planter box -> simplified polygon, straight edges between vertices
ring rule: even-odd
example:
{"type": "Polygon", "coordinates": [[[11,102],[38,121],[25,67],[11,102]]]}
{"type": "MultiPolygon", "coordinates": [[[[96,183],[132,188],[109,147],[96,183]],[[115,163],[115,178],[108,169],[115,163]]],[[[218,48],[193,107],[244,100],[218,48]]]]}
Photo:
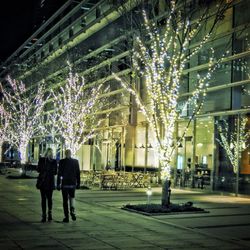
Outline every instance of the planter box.
{"type": "Polygon", "coordinates": [[[210,213],[200,208],[194,207],[191,205],[183,204],[185,205],[174,204],[170,204],[170,206],[168,207],[163,207],[159,204],[140,204],[136,205],[126,205],[121,208],[122,209],[128,211],[142,214],[148,216],[167,215],[185,214],[202,213],[210,213]]]}

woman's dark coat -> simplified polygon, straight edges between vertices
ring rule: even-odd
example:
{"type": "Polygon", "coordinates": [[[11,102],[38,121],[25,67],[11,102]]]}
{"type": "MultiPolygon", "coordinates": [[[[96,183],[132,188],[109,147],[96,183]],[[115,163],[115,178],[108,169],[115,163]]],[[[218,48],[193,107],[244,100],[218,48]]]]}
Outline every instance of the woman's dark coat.
{"type": "Polygon", "coordinates": [[[54,159],[49,160],[48,158],[43,157],[39,159],[37,170],[38,171],[40,176],[43,180],[42,185],[40,189],[51,190],[55,189],[55,179],[54,177],[57,173],[57,161],[54,159]]]}

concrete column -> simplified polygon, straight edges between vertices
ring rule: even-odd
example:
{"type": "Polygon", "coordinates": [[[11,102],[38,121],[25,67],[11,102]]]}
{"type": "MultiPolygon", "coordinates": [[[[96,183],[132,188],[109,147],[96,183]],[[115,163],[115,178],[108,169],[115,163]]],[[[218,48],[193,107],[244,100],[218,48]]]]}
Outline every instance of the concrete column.
{"type": "Polygon", "coordinates": [[[95,170],[96,164],[96,159],[95,155],[96,157],[95,152],[96,152],[95,148],[96,138],[93,138],[93,144],[91,148],[91,157],[92,155],[91,160],[91,166],[92,170],[95,170]]]}
{"type": "Polygon", "coordinates": [[[136,126],[132,126],[132,158],[133,156],[132,165],[132,172],[134,172],[135,160],[135,148],[136,134],[136,126]]]}
{"type": "Polygon", "coordinates": [[[239,145],[240,141],[239,141],[240,125],[240,116],[238,113],[237,120],[237,145],[238,145],[236,154],[237,160],[237,167],[235,188],[235,195],[238,196],[239,190],[239,180],[240,164],[240,156],[239,145]]]}
{"type": "MultiPolygon", "coordinates": [[[[174,178],[173,185],[175,188],[177,181],[177,168],[178,152],[178,146],[176,146],[175,149],[175,156],[173,165],[174,171],[174,178]]],[[[176,140],[177,143],[178,139],[178,122],[176,122],[175,129],[175,137],[174,137],[176,140]]]]}
{"type": "MultiPolygon", "coordinates": [[[[212,160],[211,172],[210,177],[210,189],[212,190],[214,189],[214,185],[215,179],[214,181],[215,175],[215,135],[216,137],[215,132],[215,126],[213,129],[214,132],[213,133],[212,143],[213,147],[212,160]]],[[[213,116],[213,126],[215,123],[215,119],[213,116]]]]}
{"type": "Polygon", "coordinates": [[[146,123],[145,126],[145,153],[144,157],[145,155],[144,168],[144,173],[146,173],[146,171],[148,164],[148,126],[149,128],[148,123],[146,123]]]}
{"type": "Polygon", "coordinates": [[[39,144],[36,142],[34,146],[34,161],[37,162],[38,162],[39,158],[39,144]]]}
{"type": "Polygon", "coordinates": [[[194,119],[193,122],[193,146],[192,157],[191,172],[191,187],[193,187],[193,189],[195,184],[194,181],[195,165],[196,149],[196,119],[194,119]]]}
{"type": "Polygon", "coordinates": [[[125,141],[125,127],[122,127],[121,138],[121,170],[124,170],[125,172],[125,146],[126,148],[125,141]]]}

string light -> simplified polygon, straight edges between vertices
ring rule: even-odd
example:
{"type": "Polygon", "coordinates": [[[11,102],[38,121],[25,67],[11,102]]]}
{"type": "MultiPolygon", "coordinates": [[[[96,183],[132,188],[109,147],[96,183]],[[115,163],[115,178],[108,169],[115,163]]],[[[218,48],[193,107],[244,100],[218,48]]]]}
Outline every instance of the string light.
{"type": "MultiPolygon", "coordinates": [[[[237,119],[239,119],[239,130],[237,133],[237,124],[234,124],[234,129],[229,129],[229,125],[227,121],[224,119],[220,122],[216,121],[216,125],[218,130],[219,136],[219,138],[215,138],[224,149],[233,167],[234,174],[235,173],[237,173],[238,169],[239,160],[241,159],[242,153],[248,146],[247,143],[250,135],[250,131],[247,129],[246,124],[247,126],[248,117],[245,117],[241,116],[237,119]],[[239,137],[236,136],[239,131],[239,137]]],[[[234,122],[237,123],[237,120],[234,122]]]]}
{"type": "MultiPolygon", "coordinates": [[[[188,53],[190,41],[198,34],[204,16],[202,16],[200,21],[191,25],[189,19],[182,20],[182,12],[176,9],[176,0],[170,1],[170,14],[167,19],[164,27],[160,31],[155,23],[149,20],[145,11],[142,12],[144,20],[145,34],[143,30],[135,39],[132,57],[132,75],[134,79],[137,76],[143,76],[145,85],[146,98],[142,99],[139,91],[125,79],[120,78],[117,74],[113,73],[116,80],[119,81],[124,88],[135,97],[135,101],[144,115],[152,131],[154,138],[156,139],[154,143],[160,164],[162,180],[170,179],[170,173],[171,169],[170,164],[174,149],[180,142],[174,143],[174,138],[175,126],[181,112],[178,108],[178,99],[180,96],[180,87],[183,83],[182,76],[187,62],[201,50],[210,37],[210,34],[205,34],[198,46],[190,53],[188,53]]],[[[202,107],[206,96],[206,91],[213,72],[219,62],[215,62],[213,49],[211,49],[211,55],[209,59],[207,73],[199,77],[197,82],[195,91],[185,102],[185,108],[192,107],[192,113],[197,114],[202,107]]]]}
{"type": "Polygon", "coordinates": [[[9,130],[10,115],[5,109],[3,105],[4,104],[0,104],[0,148],[2,148],[3,143],[6,141],[10,141],[10,138],[11,134],[9,130]]]}
{"type": "Polygon", "coordinates": [[[71,150],[73,157],[76,154],[82,144],[94,136],[94,129],[100,125],[101,119],[97,120],[96,112],[97,112],[101,104],[99,98],[103,84],[99,84],[97,87],[90,89],[86,90],[85,88],[86,84],[84,78],[80,77],[72,72],[72,68],[69,64],[69,75],[66,82],[65,86],[61,87],[59,92],[55,93],[52,89],[51,92],[54,99],[54,112],[48,116],[48,130],[53,130],[53,133],[60,134],[64,140],[65,146],[66,148],[71,150]],[[88,128],[90,130],[86,132],[88,128]]]}
{"type": "Polygon", "coordinates": [[[0,83],[3,95],[4,102],[4,106],[9,115],[9,134],[11,138],[9,141],[11,145],[16,147],[20,154],[20,158],[22,163],[26,162],[27,151],[27,147],[29,142],[32,138],[43,130],[43,116],[42,114],[45,102],[44,97],[44,85],[42,82],[38,87],[36,93],[28,93],[26,89],[25,84],[21,81],[19,82],[9,76],[6,79],[8,84],[5,85],[5,87],[0,83]]]}

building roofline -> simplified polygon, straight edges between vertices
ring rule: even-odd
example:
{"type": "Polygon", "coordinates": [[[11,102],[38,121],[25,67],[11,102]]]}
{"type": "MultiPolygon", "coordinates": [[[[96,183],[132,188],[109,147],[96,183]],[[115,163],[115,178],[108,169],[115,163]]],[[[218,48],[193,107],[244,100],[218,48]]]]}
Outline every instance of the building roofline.
{"type": "Polygon", "coordinates": [[[28,39],[12,53],[0,66],[0,68],[4,68],[4,67],[13,57],[17,55],[17,53],[21,51],[25,46],[28,43],[35,37],[48,25],[64,10],[73,2],[73,0],[69,0],[54,13],[50,18],[35,31],[28,39]]]}

